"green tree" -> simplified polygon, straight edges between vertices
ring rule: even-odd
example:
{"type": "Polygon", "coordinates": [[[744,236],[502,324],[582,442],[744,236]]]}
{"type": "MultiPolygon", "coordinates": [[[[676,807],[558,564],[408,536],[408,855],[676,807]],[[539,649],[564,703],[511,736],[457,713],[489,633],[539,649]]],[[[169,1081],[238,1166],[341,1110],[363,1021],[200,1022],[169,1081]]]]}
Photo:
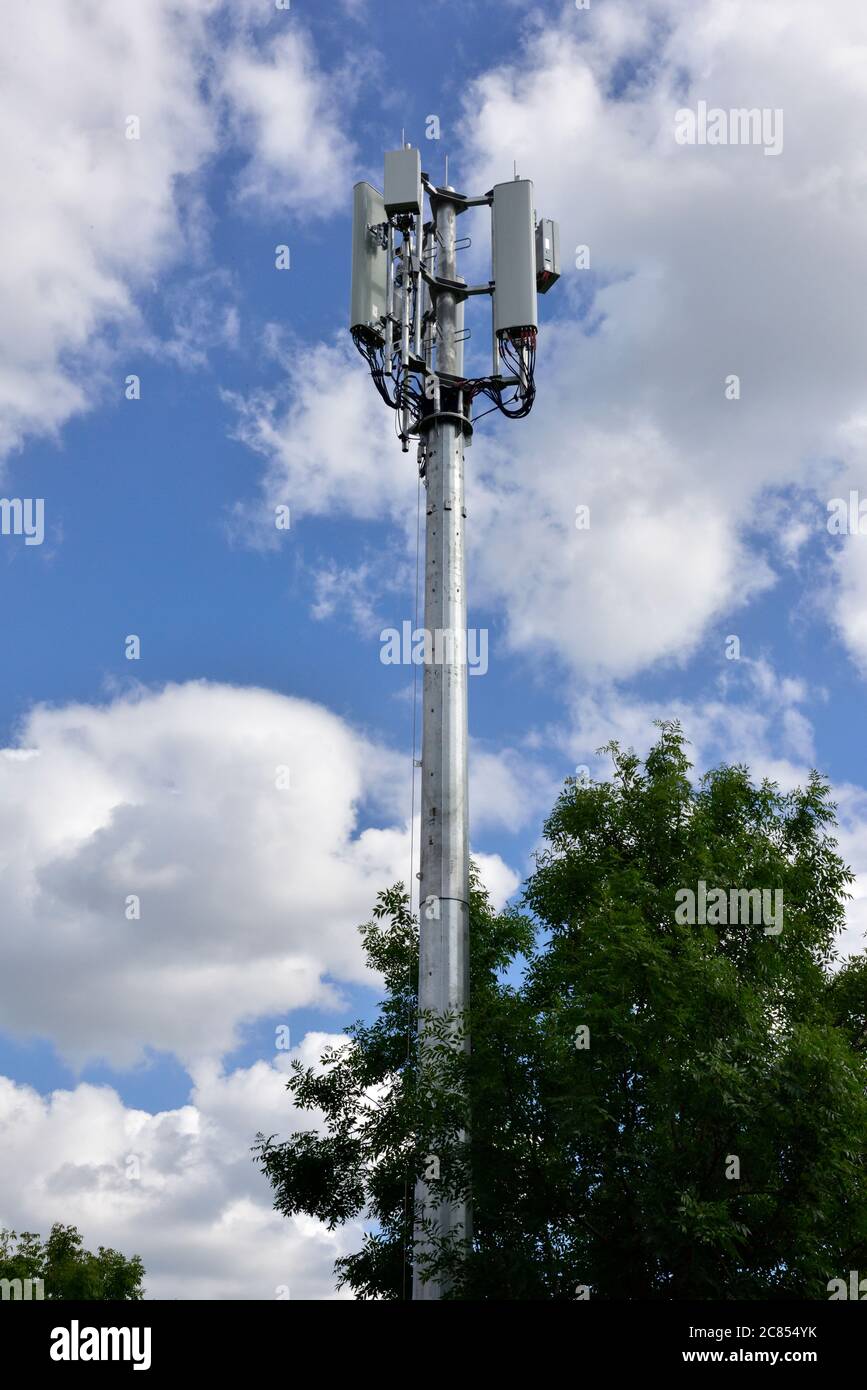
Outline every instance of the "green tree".
{"type": "Polygon", "coordinates": [[[115,1250],[100,1246],[96,1254],[83,1249],[83,1238],[76,1227],[55,1223],[45,1242],[37,1233],[0,1230],[0,1279],[43,1280],[45,1300],[94,1301],[135,1301],[143,1299],[142,1283],[144,1268],[140,1257],[135,1255],[128,1259],[115,1250]]]}
{"type": "Polygon", "coordinates": [[[694,784],[680,726],[666,723],[645,762],[611,744],[611,780],[585,786],[568,782],[545,826],[546,845],[526,886],[524,915],[496,915],[476,882],[471,896],[471,1055],[453,1049],[446,1026],[431,1027],[422,1052],[414,1028],[418,930],[401,886],[384,893],[362,934],[370,965],[383,973],[387,993],[374,1023],[352,1025],[347,1044],[328,1053],[319,1068],[296,1067],[288,1086],[297,1107],[322,1113],[324,1124],[281,1143],[260,1137],[256,1152],[283,1213],[308,1212],[333,1226],[363,1216],[371,1229],[358,1252],[337,1262],[337,1277],[362,1297],[405,1298],[410,1286],[413,1182],[431,1153],[440,1159],[439,1195],[465,1190],[472,1172],[474,1235],[471,1251],[440,1249],[433,1264],[452,1279],[454,1296],[478,1299],[707,1299],[827,1298],[827,1280],[867,1266],[867,964],[863,955],[840,963],[835,948],[851,875],[837,853],[828,785],[814,772],[805,788],[785,793],[767,780],[756,786],[745,767],[721,766],[694,784]],[[781,931],[768,920],[730,920],[742,889],[782,893],[781,931]],[[725,891],[726,915],[709,909],[705,921],[682,921],[685,888],[699,896],[701,884],[725,891]]]}

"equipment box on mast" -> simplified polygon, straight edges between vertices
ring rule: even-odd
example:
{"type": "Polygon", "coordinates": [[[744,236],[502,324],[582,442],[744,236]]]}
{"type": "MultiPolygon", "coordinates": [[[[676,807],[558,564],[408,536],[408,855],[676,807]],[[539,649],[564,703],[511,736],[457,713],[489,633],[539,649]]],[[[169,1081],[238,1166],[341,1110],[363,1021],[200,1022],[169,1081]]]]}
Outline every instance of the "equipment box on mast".
{"type": "Polygon", "coordinates": [[[536,231],[536,254],[537,288],[539,293],[545,294],[560,277],[559,227],[557,222],[549,218],[540,218],[536,231]]]}
{"type": "Polygon", "coordinates": [[[410,147],[385,153],[384,199],[386,212],[389,217],[399,214],[417,214],[421,211],[422,199],[421,164],[420,150],[410,147]]]}

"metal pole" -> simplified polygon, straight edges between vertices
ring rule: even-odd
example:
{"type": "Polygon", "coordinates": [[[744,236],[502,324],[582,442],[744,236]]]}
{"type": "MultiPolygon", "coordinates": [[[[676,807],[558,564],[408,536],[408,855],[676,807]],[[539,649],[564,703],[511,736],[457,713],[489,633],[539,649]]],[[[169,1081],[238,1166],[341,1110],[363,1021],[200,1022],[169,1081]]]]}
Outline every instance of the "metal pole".
{"type": "MultiPolygon", "coordinates": [[[[419,1010],[442,1014],[465,1010],[469,994],[469,849],[467,795],[467,609],[465,584],[463,430],[459,420],[440,418],[429,428],[426,467],[427,496],[424,621],[432,656],[424,667],[420,871],[420,941],[419,1010]],[[437,633],[441,634],[441,650],[437,651],[437,633]]],[[[458,375],[462,370],[462,345],[456,341],[458,313],[455,294],[441,289],[437,294],[437,371],[458,375]]],[[[416,1202],[441,1236],[454,1232],[468,1240],[471,1233],[471,1210],[468,1203],[432,1203],[424,1179],[416,1183],[416,1202]]],[[[439,253],[438,276],[457,280],[455,204],[438,196],[434,212],[439,253]]],[[[440,1299],[443,1289],[438,1280],[423,1281],[416,1264],[413,1280],[413,1299],[440,1299]]]]}

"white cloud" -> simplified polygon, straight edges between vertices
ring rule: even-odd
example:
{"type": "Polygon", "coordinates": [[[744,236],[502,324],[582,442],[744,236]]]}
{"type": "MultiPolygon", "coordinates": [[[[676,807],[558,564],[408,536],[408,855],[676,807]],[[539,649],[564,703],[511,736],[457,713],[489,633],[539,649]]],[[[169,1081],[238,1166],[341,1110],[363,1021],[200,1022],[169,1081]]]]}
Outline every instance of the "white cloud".
{"type": "Polygon", "coordinates": [[[367,740],[320,706],[259,690],[194,683],[94,707],[37,708],[25,720],[19,744],[34,756],[0,756],[2,834],[7,865],[0,894],[0,995],[5,1029],[16,1036],[46,1036],[73,1062],[101,1056],[120,1066],[132,1064],[147,1047],[175,1052],[184,1062],[229,1051],[244,1020],[336,999],[328,980],[359,981],[368,977],[354,927],[367,918],[378,890],[409,875],[406,761],[367,740]],[[362,801],[387,818],[383,827],[358,827],[362,801]],[[141,920],[126,920],[128,896],[140,898],[141,920]],[[280,768],[288,768],[289,789],[276,787],[280,768]]]}
{"type": "Polygon", "coordinates": [[[830,548],[831,558],[829,581],[823,597],[826,610],[862,673],[867,673],[867,533],[867,485],[867,406],[842,424],[839,434],[839,465],[835,475],[827,479],[820,524],[830,548]],[[828,540],[829,525],[835,528],[832,539],[828,540]]]}
{"type": "Polygon", "coordinates": [[[225,290],[226,270],[212,267],[207,250],[211,215],[199,180],[211,157],[234,135],[245,161],[235,189],[240,197],[303,213],[329,213],[346,203],[352,147],[340,124],[354,81],[322,72],[312,41],[297,28],[258,43],[245,15],[214,0],[152,0],[146,5],[119,5],[110,0],[88,0],[80,5],[18,6],[5,17],[5,43],[13,55],[0,96],[0,150],[7,187],[15,192],[0,233],[0,458],[33,433],[56,433],[67,420],[113,390],[119,395],[125,374],[140,370],[140,357],[160,349],[185,367],[202,366],[208,346],[237,342],[238,312],[225,290]],[[148,296],[161,289],[161,277],[182,259],[193,271],[193,280],[168,295],[176,331],[170,342],[159,346],[143,315],[148,296]],[[139,138],[127,139],[129,117],[139,122],[139,138]]]}
{"type": "Polygon", "coordinates": [[[484,828],[500,828],[514,834],[530,825],[538,825],[554,803],[559,787],[538,761],[518,750],[506,748],[494,751],[473,741],[470,751],[470,810],[474,832],[484,828]]]}
{"type": "MultiPolygon", "coordinates": [[[[356,926],[368,919],[378,891],[399,880],[411,885],[408,759],[366,738],[321,706],[265,691],[199,682],[119,699],[105,706],[36,707],[23,723],[18,747],[0,752],[0,827],[7,866],[0,888],[0,998],[5,1030],[13,1036],[49,1038],[74,1065],[102,1057],[117,1068],[132,1065],[149,1049],[171,1052],[189,1067],[232,1050],[244,1022],[338,1000],[340,982],[375,982],[362,957],[356,926]],[[132,896],[140,902],[140,919],[126,917],[132,896]]],[[[508,896],[515,875],[496,854],[482,856],[494,895],[508,896]]]]}
{"type": "Polygon", "coordinates": [[[324,215],[346,205],[351,181],[352,146],[341,127],[335,97],[337,89],[345,93],[346,84],[327,80],[319,69],[312,44],[301,30],[294,28],[274,38],[262,53],[240,44],[228,51],[222,74],[222,88],[232,107],[234,122],[243,142],[253,151],[241,181],[241,197],[306,215],[324,215]]]}
{"type": "MultiPolygon", "coordinates": [[[[291,506],[293,517],[339,514],[366,521],[400,517],[408,535],[415,539],[417,476],[413,454],[403,455],[395,435],[393,414],[375,392],[366,369],[347,334],[338,341],[289,354],[284,345],[276,349],[281,366],[292,362],[291,387],[287,396],[286,390],[260,391],[245,397],[227,392],[226,399],[238,412],[233,434],[267,460],[261,486],[270,535],[273,531],[272,507],[281,502],[291,506]]],[[[253,519],[261,523],[262,510],[255,510],[253,519]]],[[[250,518],[239,508],[241,520],[250,518]]]]}
{"type": "Polygon", "coordinates": [[[354,625],[367,635],[382,624],[377,618],[370,592],[371,566],[367,561],[357,566],[341,566],[333,559],[315,572],[314,579],[314,602],[311,608],[311,616],[318,621],[330,618],[339,610],[348,610],[354,625]]]}
{"type": "Polygon", "coordinates": [[[683,662],[693,653],[710,619],[743,604],[770,581],[768,570],[738,543],[718,501],[685,484],[689,462],[651,426],[637,422],[625,429],[589,426],[583,393],[578,404],[570,377],[576,334],[556,333],[565,355],[549,372],[550,401],[537,404],[538,416],[510,450],[502,446],[486,451],[478,475],[484,495],[474,498],[476,601],[506,612],[506,645],[540,663],[560,658],[589,678],[627,677],[663,658],[683,662]],[[576,507],[590,506],[590,527],[576,527],[576,507]],[[545,461],[542,466],[530,466],[531,458],[545,461]]]}
{"type": "Polygon", "coordinates": [[[231,275],[225,270],[217,269],[187,278],[183,284],[173,287],[171,298],[171,336],[164,341],[155,340],[150,346],[151,351],[176,362],[181,368],[194,369],[206,366],[208,350],[216,348],[236,349],[239,345],[240,327],[240,313],[237,302],[237,288],[231,275]]]}
{"type": "Polygon", "coordinates": [[[280,1286],[288,1286],[292,1298],[318,1299],[334,1297],[333,1262],[337,1255],[360,1247],[361,1230],[354,1224],[332,1233],[308,1217],[286,1219],[272,1210],[272,1191],[250,1153],[257,1131],[285,1138],[296,1129],[313,1128],[318,1116],[293,1110],[284,1084],[291,1055],[311,1065],[329,1043],[344,1041],[338,1036],[307,1034],[297,1051],[226,1074],[211,1063],[198,1068],[189,1105],[153,1114],[126,1107],[112,1087],[86,1085],[41,1096],[31,1088],[0,1077],[0,1226],[47,1232],[55,1220],[79,1226],[88,1249],[103,1244],[144,1258],[146,1296],[161,1299],[274,1299],[280,1286]]]}
{"type": "Polygon", "coordinates": [[[833,795],[838,807],[838,828],[839,852],[855,873],[855,879],[849,888],[852,898],[846,909],[847,929],[841,941],[841,953],[863,954],[867,949],[867,793],[864,788],[850,784],[834,785],[833,795]]]}
{"type": "MultiPolygon", "coordinates": [[[[819,486],[818,460],[838,454],[841,426],[864,408],[867,324],[850,310],[852,291],[867,271],[860,205],[867,90],[856,74],[867,35],[867,13],[854,1],[827,9],[802,0],[721,3],[717,0],[611,0],[584,13],[569,5],[537,19],[516,62],[482,74],[467,93],[463,185],[474,192],[508,176],[513,162],[535,181],[537,210],[561,221],[564,277],[542,304],[538,401],[528,422],[505,426],[497,448],[481,432],[470,475],[470,534],[476,546],[474,598],[503,608],[512,647],[540,658],[556,653],[588,676],[629,676],[659,660],[685,661],[712,620],[733,611],[773,581],[766,538],[751,545],[744,529],[761,523],[775,491],[795,483],[819,486]],[[703,99],[724,107],[783,107],[786,147],[774,160],[755,148],[679,147],[673,139],[675,110],[703,99]],[[593,277],[573,267],[574,247],[590,246],[593,277]],[[741,377],[741,400],[725,400],[724,381],[731,372],[741,377]],[[591,506],[590,531],[573,528],[577,504],[591,506]]],[[[839,621],[853,651],[867,653],[863,611],[867,548],[853,543],[845,556],[839,621]]],[[[800,511],[795,531],[781,535],[785,563],[794,563],[805,536],[800,511]]]]}
{"type": "Polygon", "coordinates": [[[482,883],[489,893],[493,909],[498,912],[516,892],[521,881],[517,873],[504,863],[499,855],[475,852],[473,857],[478,866],[482,883]]]}
{"type": "Polygon", "coordinates": [[[205,53],[205,22],[210,0],[193,0],[182,7],[169,0],[140,5],[118,5],[109,0],[90,0],[85,5],[15,6],[4,16],[4,40],[9,60],[0,97],[0,147],[6,187],[12,194],[0,234],[0,455],[17,445],[27,431],[50,432],[88,405],[94,376],[105,382],[106,357],[97,335],[109,326],[136,330],[135,296],[180,251],[184,227],[196,213],[194,199],[185,199],[183,179],[199,169],[214,147],[215,129],[197,85],[205,53]],[[125,138],[129,116],[139,117],[140,139],[125,138]]]}

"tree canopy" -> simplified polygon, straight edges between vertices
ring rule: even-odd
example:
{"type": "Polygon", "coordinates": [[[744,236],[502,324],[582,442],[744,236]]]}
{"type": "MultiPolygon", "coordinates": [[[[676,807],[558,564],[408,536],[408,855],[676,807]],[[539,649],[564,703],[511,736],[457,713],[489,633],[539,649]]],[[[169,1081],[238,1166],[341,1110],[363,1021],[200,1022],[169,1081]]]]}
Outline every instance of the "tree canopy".
{"type": "Polygon", "coordinates": [[[140,1256],[134,1255],[128,1259],[116,1250],[100,1246],[96,1254],[83,1249],[83,1238],[75,1226],[56,1223],[44,1242],[38,1233],[0,1230],[0,1280],[43,1280],[45,1300],[96,1301],[137,1301],[143,1298],[142,1282],[144,1269],[140,1256]]]}
{"type": "Polygon", "coordinates": [[[337,1262],[336,1277],[362,1298],[403,1299],[411,1290],[413,1182],[436,1155],[439,1173],[429,1187],[443,1197],[471,1188],[474,1216],[471,1248],[440,1248],[432,1266],[451,1280],[452,1297],[478,1299],[710,1299],[827,1298],[828,1281],[867,1264],[867,957],[839,958],[836,946],[852,876],[838,854],[828,784],[815,772],[803,788],[785,793],[768,780],[757,785],[744,766],[721,766],[694,781],[680,726],[666,722],[645,760],[612,743],[609,781],[566,784],[544,828],[545,846],[525,887],[522,909],[496,914],[476,877],[471,902],[470,1054],[453,1047],[447,1021],[428,1020],[424,1050],[416,1033],[418,929],[402,884],[382,893],[362,936],[369,963],[385,980],[385,995],[374,1021],[350,1026],[346,1045],[328,1051],[319,1067],[296,1065],[288,1085],[295,1106],[318,1113],[319,1127],[281,1141],[261,1136],[255,1150],[282,1213],[308,1212],[333,1227],[354,1218],[368,1223],[362,1248],[337,1262]],[[745,915],[746,894],[778,893],[779,925],[745,915]],[[687,889],[708,906],[690,914],[678,910],[687,889]]]}

